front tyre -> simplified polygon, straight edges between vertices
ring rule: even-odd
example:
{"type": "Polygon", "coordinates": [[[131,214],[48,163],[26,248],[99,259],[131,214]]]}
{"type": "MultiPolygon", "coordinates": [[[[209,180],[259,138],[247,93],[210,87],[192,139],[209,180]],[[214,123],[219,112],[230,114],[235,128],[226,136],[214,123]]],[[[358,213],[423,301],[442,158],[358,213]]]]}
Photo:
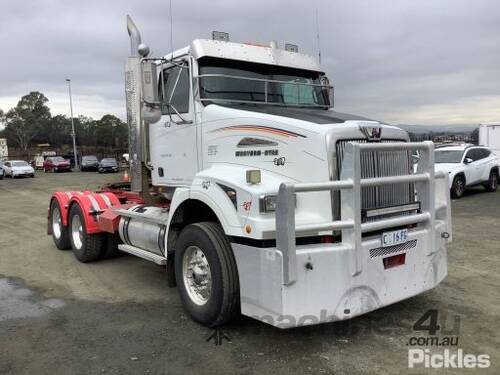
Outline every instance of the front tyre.
{"type": "Polygon", "coordinates": [[[104,243],[104,237],[102,233],[92,234],[88,234],[86,231],[85,222],[81,208],[78,204],[73,204],[71,207],[69,219],[70,237],[71,246],[75,256],[79,261],[85,263],[94,261],[100,258],[103,251],[104,243]]]}
{"type": "Polygon", "coordinates": [[[465,179],[461,176],[455,176],[453,180],[453,181],[450,193],[452,198],[458,199],[462,197],[465,191],[465,179]]]}
{"type": "Polygon", "coordinates": [[[489,192],[494,192],[497,190],[498,180],[498,172],[494,170],[493,169],[490,173],[488,182],[484,184],[485,189],[489,192]]]}
{"type": "Polygon", "coordinates": [[[211,327],[220,325],[229,321],[239,313],[240,305],[238,272],[231,246],[220,225],[212,222],[202,222],[186,226],[182,231],[175,245],[175,269],[176,281],[182,301],[186,311],[194,320],[211,327]]]}

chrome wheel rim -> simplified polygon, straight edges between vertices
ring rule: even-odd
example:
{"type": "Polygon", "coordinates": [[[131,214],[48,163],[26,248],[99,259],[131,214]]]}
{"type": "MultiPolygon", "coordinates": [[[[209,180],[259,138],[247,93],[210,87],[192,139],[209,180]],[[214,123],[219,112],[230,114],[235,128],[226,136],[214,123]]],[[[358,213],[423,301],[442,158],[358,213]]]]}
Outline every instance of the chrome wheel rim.
{"type": "Polygon", "coordinates": [[[207,258],[201,249],[196,246],[189,246],[184,253],[183,262],[183,279],[185,288],[192,302],[200,306],[205,304],[209,299],[211,294],[212,284],[210,267],[207,258]]]}
{"type": "Polygon", "coordinates": [[[462,180],[460,178],[457,182],[456,191],[457,191],[457,195],[461,196],[464,190],[464,184],[462,180]]]}
{"type": "Polygon", "coordinates": [[[62,230],[61,232],[62,223],[60,211],[58,207],[54,207],[53,209],[52,216],[52,231],[54,235],[58,240],[61,236],[62,230]]]}
{"type": "Polygon", "coordinates": [[[83,240],[83,227],[79,215],[75,215],[72,217],[71,224],[71,234],[74,246],[78,249],[82,248],[83,240]]]}

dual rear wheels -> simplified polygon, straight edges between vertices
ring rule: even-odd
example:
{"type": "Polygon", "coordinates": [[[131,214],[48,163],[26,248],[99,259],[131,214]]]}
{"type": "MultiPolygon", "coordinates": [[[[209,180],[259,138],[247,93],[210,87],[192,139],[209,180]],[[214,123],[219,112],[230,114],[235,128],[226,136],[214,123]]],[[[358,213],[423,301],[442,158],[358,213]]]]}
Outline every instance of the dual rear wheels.
{"type": "Polygon", "coordinates": [[[67,250],[72,249],[75,256],[78,260],[85,263],[95,261],[99,259],[108,258],[118,255],[118,245],[119,241],[117,235],[113,235],[106,233],[88,234],[85,227],[85,223],[82,211],[78,204],[72,204],[68,219],[68,225],[64,227],[62,219],[61,208],[57,200],[55,199],[51,202],[49,218],[49,224],[51,227],[52,236],[57,248],[61,250],[67,250]]]}

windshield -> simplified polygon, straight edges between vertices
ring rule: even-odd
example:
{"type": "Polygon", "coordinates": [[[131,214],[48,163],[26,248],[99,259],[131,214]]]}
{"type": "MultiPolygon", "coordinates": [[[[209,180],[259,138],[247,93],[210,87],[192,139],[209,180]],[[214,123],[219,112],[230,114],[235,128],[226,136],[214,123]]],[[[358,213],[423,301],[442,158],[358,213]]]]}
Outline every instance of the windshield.
{"type": "Polygon", "coordinates": [[[277,66],[206,57],[199,60],[199,72],[200,98],[207,101],[244,102],[261,103],[283,105],[313,107],[325,108],[330,106],[329,95],[326,82],[321,73],[317,72],[277,66]]]}
{"type": "Polygon", "coordinates": [[[462,159],[463,151],[458,150],[438,150],[436,151],[435,152],[435,163],[460,163],[462,159]]]}
{"type": "Polygon", "coordinates": [[[12,162],[12,166],[15,167],[22,167],[29,166],[29,164],[27,162],[23,161],[14,161],[16,162],[12,162]]]}
{"type": "Polygon", "coordinates": [[[116,163],[116,160],[113,158],[104,158],[106,159],[102,159],[101,163],[116,163]]]}
{"type": "Polygon", "coordinates": [[[81,159],[83,159],[83,161],[97,161],[97,158],[94,156],[85,156],[81,159]]]}
{"type": "Polygon", "coordinates": [[[64,162],[65,160],[64,158],[60,157],[53,157],[51,160],[54,162],[64,162]]]}

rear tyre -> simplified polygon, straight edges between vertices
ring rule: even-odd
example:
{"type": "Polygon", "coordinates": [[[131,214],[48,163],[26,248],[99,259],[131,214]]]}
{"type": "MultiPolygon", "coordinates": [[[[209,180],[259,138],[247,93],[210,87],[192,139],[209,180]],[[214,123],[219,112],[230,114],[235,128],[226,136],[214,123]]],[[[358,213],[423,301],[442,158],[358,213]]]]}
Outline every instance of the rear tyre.
{"type": "Polygon", "coordinates": [[[103,233],[89,234],[86,231],[85,222],[81,208],[78,204],[73,204],[71,207],[69,219],[70,241],[75,257],[81,262],[85,263],[94,261],[100,258],[103,251],[105,239],[103,233]]]}
{"type": "Polygon", "coordinates": [[[453,181],[450,193],[452,198],[458,199],[462,197],[464,193],[465,189],[465,179],[461,176],[456,176],[453,181]]]}
{"type": "Polygon", "coordinates": [[[62,222],[62,218],[61,209],[59,203],[56,199],[53,199],[50,206],[49,217],[49,225],[51,226],[52,236],[54,242],[56,246],[59,250],[66,250],[71,249],[71,245],[69,237],[69,230],[68,226],[64,226],[62,222]]]}
{"type": "Polygon", "coordinates": [[[494,170],[493,169],[490,173],[488,182],[484,184],[485,189],[489,192],[494,192],[497,190],[498,180],[498,172],[494,170]]]}
{"type": "Polygon", "coordinates": [[[189,225],[183,229],[175,245],[175,276],[181,299],[187,313],[195,320],[207,326],[213,327],[226,323],[239,314],[240,309],[239,282],[237,268],[230,244],[220,225],[212,222],[202,222],[189,225]]]}

